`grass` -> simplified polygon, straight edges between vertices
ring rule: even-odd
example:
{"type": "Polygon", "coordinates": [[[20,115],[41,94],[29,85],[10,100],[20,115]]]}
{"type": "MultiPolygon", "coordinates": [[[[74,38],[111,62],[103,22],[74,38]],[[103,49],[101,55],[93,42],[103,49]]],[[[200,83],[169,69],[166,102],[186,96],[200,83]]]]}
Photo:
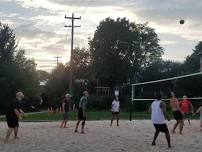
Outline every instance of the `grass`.
{"type": "MultiPolygon", "coordinates": [[[[62,114],[60,113],[56,113],[54,114],[52,113],[45,112],[43,113],[27,114],[29,115],[22,120],[23,121],[31,121],[29,122],[38,121],[61,121],[62,119],[62,114]]],[[[88,112],[87,113],[87,120],[110,120],[111,118],[111,112],[109,111],[90,111],[88,112]]],[[[145,119],[150,119],[150,113],[144,112],[133,112],[132,117],[132,119],[140,120],[145,119]]],[[[121,112],[120,115],[120,119],[127,120],[129,120],[129,112],[121,112]]],[[[77,112],[69,112],[69,120],[77,120],[77,112]]],[[[0,121],[5,121],[5,118],[0,118],[0,121]]],[[[197,119],[198,117],[199,116],[195,116],[191,119],[197,119]]],[[[172,118],[172,114],[168,114],[170,115],[170,118],[172,118]]]]}

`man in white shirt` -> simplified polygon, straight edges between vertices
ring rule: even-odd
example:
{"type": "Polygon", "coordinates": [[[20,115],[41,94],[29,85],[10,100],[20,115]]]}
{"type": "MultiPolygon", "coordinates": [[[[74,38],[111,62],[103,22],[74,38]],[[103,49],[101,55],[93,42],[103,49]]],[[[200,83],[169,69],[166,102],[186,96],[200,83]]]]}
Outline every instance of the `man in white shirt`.
{"type": "Polygon", "coordinates": [[[155,132],[153,140],[152,145],[156,145],[155,141],[156,141],[157,138],[159,133],[161,132],[165,133],[166,138],[168,145],[169,149],[171,147],[170,140],[170,136],[166,123],[165,119],[166,117],[169,122],[170,120],[167,115],[166,112],[166,105],[162,100],[161,102],[161,97],[160,92],[156,97],[156,98],[151,105],[151,119],[153,123],[156,130],[156,132],[155,132]]]}
{"type": "Polygon", "coordinates": [[[112,102],[111,109],[112,113],[112,117],[110,126],[112,126],[113,121],[116,116],[117,122],[117,126],[119,126],[119,114],[120,104],[117,96],[116,99],[112,102]]]}

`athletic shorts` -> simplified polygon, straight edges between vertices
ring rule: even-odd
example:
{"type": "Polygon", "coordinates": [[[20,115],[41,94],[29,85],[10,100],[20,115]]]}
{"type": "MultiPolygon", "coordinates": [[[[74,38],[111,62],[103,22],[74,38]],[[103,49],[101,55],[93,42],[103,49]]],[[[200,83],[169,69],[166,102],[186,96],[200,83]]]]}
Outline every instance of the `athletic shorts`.
{"type": "Polygon", "coordinates": [[[119,112],[112,112],[112,114],[119,114],[119,112]]]}
{"type": "Polygon", "coordinates": [[[68,119],[68,113],[64,113],[63,115],[63,119],[66,120],[68,119]]]}
{"type": "Polygon", "coordinates": [[[81,120],[85,120],[87,118],[83,115],[83,111],[82,108],[79,108],[78,111],[78,119],[81,120]]]}
{"type": "Polygon", "coordinates": [[[180,111],[174,111],[173,113],[175,120],[182,120],[183,118],[183,116],[180,111]]]}
{"type": "Polygon", "coordinates": [[[154,124],[154,126],[156,130],[157,131],[162,132],[166,132],[164,133],[169,132],[166,124],[154,124]]]}
{"type": "Polygon", "coordinates": [[[6,115],[6,119],[8,127],[11,128],[19,127],[19,124],[17,116],[15,117],[13,117],[6,115]]]}

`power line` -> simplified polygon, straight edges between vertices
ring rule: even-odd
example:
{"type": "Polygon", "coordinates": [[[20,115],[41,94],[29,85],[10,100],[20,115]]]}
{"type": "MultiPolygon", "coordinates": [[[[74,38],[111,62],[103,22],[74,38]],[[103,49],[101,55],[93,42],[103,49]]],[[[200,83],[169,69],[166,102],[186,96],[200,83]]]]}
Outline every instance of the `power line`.
{"type": "Polygon", "coordinates": [[[69,85],[69,91],[71,94],[72,90],[72,85],[73,71],[73,67],[72,63],[73,64],[72,60],[73,52],[73,46],[74,42],[73,44],[74,40],[73,42],[74,34],[74,28],[77,27],[82,27],[80,26],[75,26],[74,23],[75,20],[81,20],[81,16],[79,17],[74,17],[74,13],[73,12],[71,17],[69,17],[65,15],[65,19],[70,19],[71,21],[71,25],[65,25],[65,27],[67,27],[71,28],[71,47],[70,62],[70,70],[69,85]]]}
{"type": "Polygon", "coordinates": [[[60,58],[62,58],[57,55],[57,56],[53,58],[56,58],[57,65],[57,69],[58,69],[59,61],[60,58]]]}

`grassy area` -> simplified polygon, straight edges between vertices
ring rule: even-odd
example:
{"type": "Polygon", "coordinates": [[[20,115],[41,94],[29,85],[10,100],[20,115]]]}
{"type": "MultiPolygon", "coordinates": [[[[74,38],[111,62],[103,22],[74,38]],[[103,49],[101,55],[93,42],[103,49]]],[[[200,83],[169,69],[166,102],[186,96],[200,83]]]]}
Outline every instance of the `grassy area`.
{"type": "MultiPolygon", "coordinates": [[[[42,113],[34,114],[29,114],[25,119],[24,117],[23,121],[58,121],[62,120],[62,114],[60,113],[55,114],[46,112],[42,113]]],[[[87,120],[110,120],[111,118],[111,112],[107,111],[89,111],[91,112],[87,112],[87,120]]],[[[133,112],[132,117],[132,119],[137,119],[135,120],[142,119],[150,119],[150,113],[144,112],[133,112]]],[[[129,112],[121,112],[120,115],[120,119],[129,120],[129,112]]],[[[77,120],[77,113],[75,112],[70,112],[69,115],[69,120],[77,120]]],[[[0,121],[5,121],[5,118],[0,118],[0,121]]],[[[197,116],[196,116],[191,119],[196,119],[199,117],[197,116]]],[[[172,118],[172,114],[170,114],[171,119],[172,118]]]]}

